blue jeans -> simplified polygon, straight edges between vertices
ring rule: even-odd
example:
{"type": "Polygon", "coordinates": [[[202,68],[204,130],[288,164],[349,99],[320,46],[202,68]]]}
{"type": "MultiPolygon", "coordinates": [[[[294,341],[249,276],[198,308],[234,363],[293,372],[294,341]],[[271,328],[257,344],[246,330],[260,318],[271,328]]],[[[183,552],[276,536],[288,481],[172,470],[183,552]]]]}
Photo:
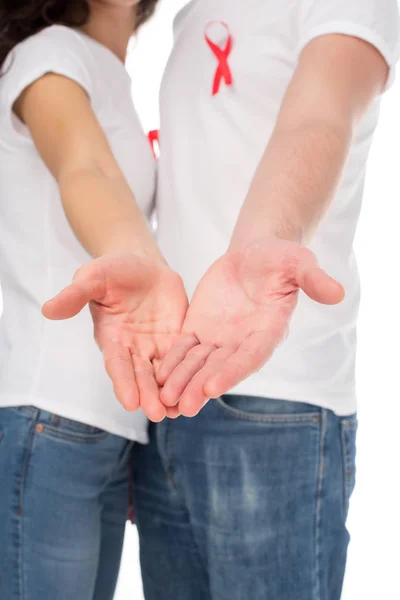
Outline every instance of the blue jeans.
{"type": "Polygon", "coordinates": [[[112,600],[119,569],[127,513],[129,489],[129,456],[132,445],[126,440],[98,429],[58,417],[32,407],[0,409],[0,600],[112,600]]]}
{"type": "Polygon", "coordinates": [[[135,447],[133,463],[136,517],[140,536],[142,567],[146,600],[340,600],[349,536],[345,526],[350,497],[355,483],[355,459],[356,417],[340,418],[327,410],[305,404],[239,396],[226,396],[210,403],[195,419],[179,419],[151,427],[151,444],[147,447],[135,447]]]}

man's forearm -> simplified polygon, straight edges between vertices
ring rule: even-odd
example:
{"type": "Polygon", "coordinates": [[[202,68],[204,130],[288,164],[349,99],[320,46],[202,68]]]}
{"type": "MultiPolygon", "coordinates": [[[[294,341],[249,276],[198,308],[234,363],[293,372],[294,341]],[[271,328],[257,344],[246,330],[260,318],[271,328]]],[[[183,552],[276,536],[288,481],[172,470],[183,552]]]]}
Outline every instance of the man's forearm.
{"type": "Polygon", "coordinates": [[[277,127],[258,167],[246,200],[242,208],[231,242],[231,248],[236,250],[258,239],[269,237],[276,237],[303,243],[310,237],[329,206],[331,200],[339,181],[349,148],[352,134],[351,126],[309,121],[294,128],[283,128],[277,127]]]}
{"type": "Polygon", "coordinates": [[[232,238],[232,248],[240,248],[253,241],[271,236],[303,243],[308,240],[328,208],[337,187],[350,147],[354,128],[366,112],[371,103],[383,90],[388,74],[388,67],[384,59],[374,47],[363,41],[349,36],[328,35],[318,37],[307,45],[299,57],[297,68],[283,100],[275,130],[257,170],[232,238]]]}
{"type": "Polygon", "coordinates": [[[113,175],[108,175],[95,168],[93,169],[84,169],[63,175],[59,180],[60,191],[66,215],[76,236],[86,251],[95,258],[108,253],[123,252],[132,252],[138,255],[163,261],[162,255],[126,181],[117,173],[113,175]]]}

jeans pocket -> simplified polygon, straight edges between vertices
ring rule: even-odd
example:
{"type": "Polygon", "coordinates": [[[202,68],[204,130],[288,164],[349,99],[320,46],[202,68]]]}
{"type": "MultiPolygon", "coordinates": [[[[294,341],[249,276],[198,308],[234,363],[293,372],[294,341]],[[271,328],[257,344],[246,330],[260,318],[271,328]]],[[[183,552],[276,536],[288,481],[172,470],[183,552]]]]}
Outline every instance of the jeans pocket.
{"type": "Polygon", "coordinates": [[[37,428],[39,427],[42,434],[59,440],[69,442],[81,444],[91,444],[99,442],[107,438],[110,434],[104,430],[78,422],[69,419],[61,418],[53,414],[49,422],[41,422],[39,417],[37,428]]]}
{"type": "Polygon", "coordinates": [[[308,404],[283,400],[277,400],[268,398],[234,395],[225,395],[216,400],[218,408],[225,413],[225,416],[245,421],[257,422],[269,424],[318,424],[321,419],[321,412],[319,408],[308,404]]]}
{"type": "Polygon", "coordinates": [[[349,508],[350,499],[354,489],[356,480],[356,440],[358,424],[356,415],[355,415],[341,419],[341,437],[342,445],[343,467],[344,502],[344,512],[346,518],[347,516],[349,508]]]}

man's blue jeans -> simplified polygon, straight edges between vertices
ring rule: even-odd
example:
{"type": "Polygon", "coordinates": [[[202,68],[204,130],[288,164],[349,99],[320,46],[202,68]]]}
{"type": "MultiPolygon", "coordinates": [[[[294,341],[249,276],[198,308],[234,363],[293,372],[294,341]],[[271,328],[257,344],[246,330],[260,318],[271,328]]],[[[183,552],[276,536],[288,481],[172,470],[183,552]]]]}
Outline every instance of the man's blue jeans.
{"type": "Polygon", "coordinates": [[[129,456],[132,445],[126,440],[98,429],[58,417],[32,407],[25,407],[18,409],[0,407],[0,600],[112,600],[118,574],[127,513],[129,488],[129,456]]]}
{"type": "Polygon", "coordinates": [[[305,404],[236,396],[226,396],[211,403],[193,420],[182,418],[151,427],[151,444],[147,447],[135,447],[133,460],[136,516],[140,535],[142,567],[146,600],[340,600],[349,538],[345,525],[350,497],[355,483],[355,459],[356,417],[340,418],[329,411],[305,404]]]}

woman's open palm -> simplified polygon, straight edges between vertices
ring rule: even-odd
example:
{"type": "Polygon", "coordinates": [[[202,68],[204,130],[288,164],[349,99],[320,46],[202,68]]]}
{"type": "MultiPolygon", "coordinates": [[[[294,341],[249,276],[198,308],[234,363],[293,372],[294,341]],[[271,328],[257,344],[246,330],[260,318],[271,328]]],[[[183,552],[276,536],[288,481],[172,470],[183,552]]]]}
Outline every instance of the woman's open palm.
{"type": "Polygon", "coordinates": [[[188,305],[187,298],[181,279],[178,275],[162,263],[128,254],[99,258],[79,269],[72,284],[43,306],[43,313],[47,318],[57,320],[70,318],[76,315],[89,303],[94,325],[95,338],[103,354],[106,369],[113,383],[116,396],[127,410],[136,410],[140,406],[151,420],[160,422],[166,415],[166,410],[159,397],[159,388],[155,380],[154,369],[170,348],[181,332],[188,305]]]}

